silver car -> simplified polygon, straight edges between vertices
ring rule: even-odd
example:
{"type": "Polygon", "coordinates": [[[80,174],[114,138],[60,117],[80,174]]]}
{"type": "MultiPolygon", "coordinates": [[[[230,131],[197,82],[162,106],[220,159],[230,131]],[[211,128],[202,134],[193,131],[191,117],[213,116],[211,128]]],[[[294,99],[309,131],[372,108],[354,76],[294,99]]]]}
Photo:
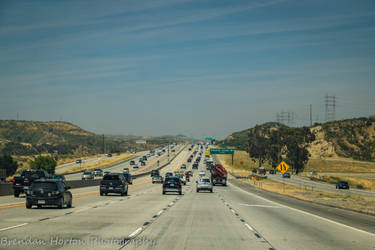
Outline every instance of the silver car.
{"type": "Polygon", "coordinates": [[[90,180],[94,179],[94,176],[92,172],[84,172],[82,175],[82,180],[89,180],[92,179],[90,180]]]}
{"type": "Polygon", "coordinates": [[[199,179],[196,183],[197,183],[196,187],[196,191],[198,192],[202,190],[210,191],[212,194],[213,190],[213,186],[210,179],[211,178],[203,177],[199,179]]]}

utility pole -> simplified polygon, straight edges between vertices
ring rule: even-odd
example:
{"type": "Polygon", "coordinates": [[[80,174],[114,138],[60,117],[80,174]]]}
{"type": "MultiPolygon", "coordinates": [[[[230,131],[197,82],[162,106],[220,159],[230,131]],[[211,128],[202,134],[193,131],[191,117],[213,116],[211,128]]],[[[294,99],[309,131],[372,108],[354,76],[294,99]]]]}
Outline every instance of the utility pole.
{"type": "Polygon", "coordinates": [[[328,93],[325,97],[325,120],[328,121],[335,120],[335,114],[336,100],[336,96],[329,96],[328,93]]]}

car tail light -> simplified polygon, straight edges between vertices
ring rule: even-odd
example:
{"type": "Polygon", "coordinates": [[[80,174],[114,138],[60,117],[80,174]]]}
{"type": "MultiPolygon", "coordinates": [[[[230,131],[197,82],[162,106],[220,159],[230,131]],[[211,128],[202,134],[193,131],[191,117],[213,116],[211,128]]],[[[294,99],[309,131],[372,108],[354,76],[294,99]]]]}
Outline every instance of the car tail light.
{"type": "Polygon", "coordinates": [[[13,176],[13,180],[12,181],[14,185],[15,183],[15,178],[13,176]]]}
{"type": "Polygon", "coordinates": [[[123,182],[120,182],[120,186],[123,186],[123,182]]]}
{"type": "Polygon", "coordinates": [[[181,183],[179,182],[177,182],[177,185],[181,185],[181,183]]]}
{"type": "Polygon", "coordinates": [[[100,181],[100,185],[103,185],[103,183],[104,182],[100,181]]]}
{"type": "Polygon", "coordinates": [[[166,181],[162,184],[167,185],[169,183],[166,181]]]}

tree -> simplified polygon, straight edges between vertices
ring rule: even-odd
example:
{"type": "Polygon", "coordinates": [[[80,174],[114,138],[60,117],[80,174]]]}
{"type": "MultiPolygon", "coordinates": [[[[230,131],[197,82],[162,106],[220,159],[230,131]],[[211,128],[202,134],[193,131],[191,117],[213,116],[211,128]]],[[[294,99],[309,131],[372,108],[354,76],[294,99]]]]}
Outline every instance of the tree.
{"type": "Polygon", "coordinates": [[[18,166],[17,162],[13,160],[13,158],[9,155],[3,155],[5,156],[0,156],[0,169],[5,169],[6,171],[6,175],[7,177],[13,175],[16,171],[18,167],[18,166]]]}
{"type": "Polygon", "coordinates": [[[57,164],[53,157],[49,156],[39,156],[33,160],[30,164],[31,169],[41,169],[46,171],[51,175],[55,173],[55,168],[57,164]]]}
{"type": "Polygon", "coordinates": [[[267,158],[268,154],[268,150],[270,145],[270,141],[261,133],[260,126],[256,126],[253,131],[252,130],[249,134],[250,139],[249,140],[249,153],[250,157],[254,158],[258,158],[259,167],[261,167],[264,162],[267,158]]]}

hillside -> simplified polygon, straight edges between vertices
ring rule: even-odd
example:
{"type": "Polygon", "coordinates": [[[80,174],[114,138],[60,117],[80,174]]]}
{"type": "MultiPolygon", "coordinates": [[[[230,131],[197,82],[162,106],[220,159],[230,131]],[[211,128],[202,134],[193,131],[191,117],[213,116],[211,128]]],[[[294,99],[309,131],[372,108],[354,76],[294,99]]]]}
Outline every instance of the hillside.
{"type": "MultiPolygon", "coordinates": [[[[33,155],[41,153],[57,153],[61,154],[90,155],[103,152],[103,139],[102,135],[97,135],[68,122],[46,122],[26,121],[4,120],[0,120],[0,152],[5,154],[20,155],[33,155]]],[[[132,142],[122,140],[118,139],[105,137],[104,143],[105,145],[105,152],[123,152],[127,150],[135,148],[138,150],[147,149],[156,145],[136,145],[132,142]]]]}
{"type": "MultiPolygon", "coordinates": [[[[331,157],[332,158],[340,157],[351,158],[357,160],[375,161],[375,115],[368,118],[356,118],[329,122],[308,128],[315,134],[315,140],[309,145],[308,149],[311,155],[311,158],[331,157]]],[[[242,150],[246,150],[248,146],[248,134],[253,128],[241,131],[235,132],[230,135],[224,140],[220,142],[221,145],[232,146],[242,150]]],[[[268,129],[272,128],[285,127],[285,125],[271,122],[260,125],[264,129],[268,129]]]]}

